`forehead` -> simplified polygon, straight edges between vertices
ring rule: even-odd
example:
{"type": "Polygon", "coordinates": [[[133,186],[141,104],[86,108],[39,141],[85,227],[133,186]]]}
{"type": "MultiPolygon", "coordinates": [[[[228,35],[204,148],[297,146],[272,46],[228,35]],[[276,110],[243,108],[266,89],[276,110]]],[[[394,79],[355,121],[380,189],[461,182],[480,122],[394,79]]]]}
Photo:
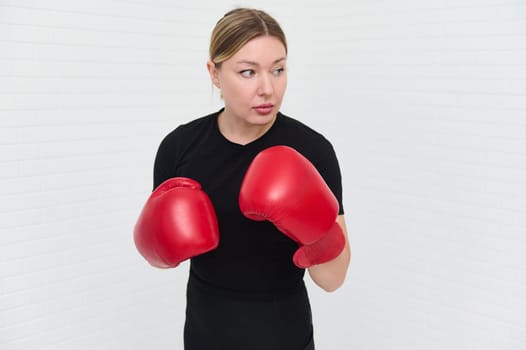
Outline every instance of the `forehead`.
{"type": "Polygon", "coordinates": [[[236,52],[229,60],[235,63],[242,61],[248,61],[260,64],[269,64],[286,58],[286,50],[281,40],[273,36],[260,36],[249,41],[236,52]]]}

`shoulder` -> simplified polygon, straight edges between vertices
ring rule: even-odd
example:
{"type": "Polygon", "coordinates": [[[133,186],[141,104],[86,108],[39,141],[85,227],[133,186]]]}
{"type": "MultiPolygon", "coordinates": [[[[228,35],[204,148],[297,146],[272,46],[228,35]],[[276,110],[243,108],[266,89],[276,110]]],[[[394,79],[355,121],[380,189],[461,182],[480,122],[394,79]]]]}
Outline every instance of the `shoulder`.
{"type": "Polygon", "coordinates": [[[203,139],[203,133],[206,133],[214,123],[219,112],[215,112],[204,116],[202,116],[181,124],[164,136],[160,145],[161,148],[168,148],[172,149],[178,145],[192,144],[197,139],[203,139]]]}
{"type": "Polygon", "coordinates": [[[287,134],[291,146],[297,149],[301,152],[311,156],[316,157],[316,154],[330,152],[334,152],[332,144],[327,137],[318,131],[302,122],[290,116],[280,113],[280,127],[281,131],[287,134]]]}
{"type": "Polygon", "coordinates": [[[175,176],[177,168],[181,161],[188,152],[196,143],[201,142],[207,138],[206,134],[213,124],[214,118],[218,112],[203,116],[185,123],[181,124],[167,134],[159,144],[155,159],[154,172],[154,185],[157,186],[168,178],[175,176]]]}
{"type": "Polygon", "coordinates": [[[217,116],[219,112],[217,112],[204,116],[202,116],[192,120],[179,125],[165,136],[163,140],[164,142],[168,142],[175,139],[183,137],[183,138],[188,137],[195,134],[195,133],[205,129],[210,126],[217,116]]]}

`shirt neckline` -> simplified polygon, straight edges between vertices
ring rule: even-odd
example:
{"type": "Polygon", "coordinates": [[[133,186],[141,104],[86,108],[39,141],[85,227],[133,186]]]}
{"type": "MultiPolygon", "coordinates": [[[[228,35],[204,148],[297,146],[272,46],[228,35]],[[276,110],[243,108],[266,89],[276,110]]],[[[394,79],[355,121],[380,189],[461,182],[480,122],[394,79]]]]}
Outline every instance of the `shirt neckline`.
{"type": "Polygon", "coordinates": [[[227,144],[238,149],[249,149],[259,144],[269,137],[269,135],[273,133],[273,131],[276,127],[277,123],[281,120],[281,114],[278,110],[278,112],[275,119],[271,127],[264,133],[254,140],[246,144],[242,144],[236,143],[227,139],[221,132],[219,128],[218,122],[218,118],[221,113],[224,109],[224,107],[215,113],[213,120],[214,122],[214,130],[218,137],[224,141],[227,144]]]}

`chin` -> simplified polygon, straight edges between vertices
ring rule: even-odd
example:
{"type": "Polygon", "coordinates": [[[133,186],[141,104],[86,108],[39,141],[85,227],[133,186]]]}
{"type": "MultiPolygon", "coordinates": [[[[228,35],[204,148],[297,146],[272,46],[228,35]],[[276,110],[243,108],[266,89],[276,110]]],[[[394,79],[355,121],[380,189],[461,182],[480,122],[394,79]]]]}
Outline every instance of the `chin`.
{"type": "Polygon", "coordinates": [[[265,115],[256,114],[251,117],[249,121],[251,124],[260,125],[266,125],[273,122],[275,120],[277,113],[272,112],[271,114],[265,115]]]}

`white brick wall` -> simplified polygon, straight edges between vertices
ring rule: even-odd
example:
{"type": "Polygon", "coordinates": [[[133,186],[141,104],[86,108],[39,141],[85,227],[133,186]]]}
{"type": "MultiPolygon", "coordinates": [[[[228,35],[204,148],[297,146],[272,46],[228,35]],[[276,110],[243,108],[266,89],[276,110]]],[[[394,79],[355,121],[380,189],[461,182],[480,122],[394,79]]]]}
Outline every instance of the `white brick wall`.
{"type": "Polygon", "coordinates": [[[283,110],[324,132],[335,144],[343,169],[346,207],[353,257],[348,283],[336,293],[326,294],[310,284],[318,348],[323,349],[523,349],[526,345],[526,257],[526,181],[526,50],[526,3],[519,1],[475,0],[329,1],[256,1],[234,2],[130,1],[0,0],[0,349],[181,349],[186,266],[164,272],[149,267],[136,252],[132,239],[133,223],[151,187],[153,158],[159,140],[178,123],[212,111],[219,105],[205,71],[209,32],[220,15],[236,4],[263,6],[281,21],[290,41],[289,86],[283,110]]]}
{"type": "Polygon", "coordinates": [[[150,268],[136,252],[132,239],[132,228],[139,211],[151,188],[153,157],[160,138],[180,121],[211,109],[210,87],[204,67],[209,31],[215,19],[225,9],[167,2],[82,1],[0,1],[0,164],[0,212],[1,300],[0,349],[114,349],[181,348],[180,332],[184,310],[184,290],[185,266],[176,271],[160,271],[150,268]]]}
{"type": "MultiPolygon", "coordinates": [[[[332,33],[330,40],[322,44],[325,50],[316,55],[313,81],[329,80],[333,88],[318,89],[305,99],[313,100],[316,95],[324,96],[332,111],[327,129],[336,136],[343,159],[347,209],[353,254],[349,283],[337,295],[347,316],[340,327],[330,322],[332,309],[325,312],[318,292],[314,303],[323,317],[318,326],[320,348],[331,348],[329,337],[338,338],[341,349],[521,349],[526,348],[526,274],[525,241],[526,225],[526,50],[526,3],[519,1],[355,1],[336,12],[330,9],[323,11],[331,20],[320,24],[320,37],[332,33]],[[350,125],[346,128],[338,128],[345,119],[350,125]]],[[[310,106],[322,113],[327,104],[310,106]]]]}

